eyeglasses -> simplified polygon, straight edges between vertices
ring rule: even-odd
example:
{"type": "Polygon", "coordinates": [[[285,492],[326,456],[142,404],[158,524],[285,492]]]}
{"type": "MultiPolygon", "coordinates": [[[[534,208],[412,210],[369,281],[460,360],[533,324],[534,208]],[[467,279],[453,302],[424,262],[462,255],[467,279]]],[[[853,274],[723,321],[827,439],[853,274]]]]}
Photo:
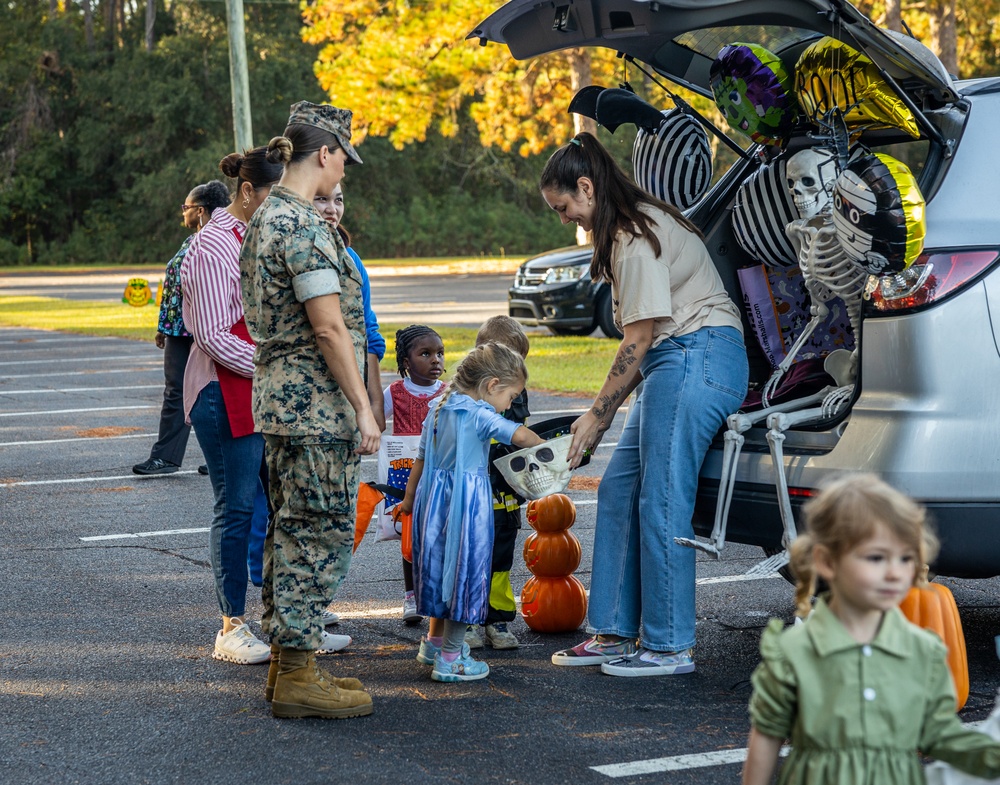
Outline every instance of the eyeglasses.
{"type": "Polygon", "coordinates": [[[194,204],[182,204],[181,207],[182,211],[186,211],[190,209],[199,208],[197,207],[202,207],[202,205],[194,204]]]}

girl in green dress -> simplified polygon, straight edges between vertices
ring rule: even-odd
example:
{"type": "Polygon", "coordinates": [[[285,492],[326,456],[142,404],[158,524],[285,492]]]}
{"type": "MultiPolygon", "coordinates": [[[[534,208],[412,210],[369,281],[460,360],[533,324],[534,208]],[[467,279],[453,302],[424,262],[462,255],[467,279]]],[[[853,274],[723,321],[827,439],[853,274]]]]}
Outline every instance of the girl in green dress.
{"type": "Polygon", "coordinates": [[[761,639],[762,662],[752,676],[754,692],[750,702],[752,728],[742,781],[744,785],[771,783],[783,742],[790,738],[792,748],[777,782],[799,785],[923,785],[925,778],[919,755],[923,753],[979,777],[1000,778],[1000,744],[981,733],[964,727],[956,715],[956,696],[943,642],[934,635],[909,623],[897,606],[912,586],[922,579],[923,567],[936,553],[937,541],[926,528],[924,509],[871,474],[845,476],[826,488],[804,508],[807,530],[792,545],[792,567],[797,579],[797,615],[808,620],[785,630],[781,621],[772,619],[761,639]],[[817,578],[822,578],[830,589],[810,608],[817,578]]]}

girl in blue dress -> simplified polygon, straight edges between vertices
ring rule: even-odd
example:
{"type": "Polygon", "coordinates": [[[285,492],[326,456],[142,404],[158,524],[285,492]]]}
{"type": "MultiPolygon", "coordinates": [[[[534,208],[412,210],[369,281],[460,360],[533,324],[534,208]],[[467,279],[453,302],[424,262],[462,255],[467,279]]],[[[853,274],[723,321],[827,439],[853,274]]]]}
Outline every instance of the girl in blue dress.
{"type": "Polygon", "coordinates": [[[467,681],[485,678],[489,673],[488,664],[473,659],[464,638],[467,626],[482,624],[487,614],[490,583],[493,530],[493,507],[488,472],[488,456],[491,439],[521,447],[534,446],[544,441],[531,430],[496,413],[506,410],[523,389],[528,375],[522,357],[502,344],[488,343],[474,349],[458,366],[447,390],[425,418],[418,452],[399,511],[413,514],[412,552],[418,613],[432,618],[432,627],[421,645],[418,661],[434,664],[431,679],[443,682],[467,681]]]}

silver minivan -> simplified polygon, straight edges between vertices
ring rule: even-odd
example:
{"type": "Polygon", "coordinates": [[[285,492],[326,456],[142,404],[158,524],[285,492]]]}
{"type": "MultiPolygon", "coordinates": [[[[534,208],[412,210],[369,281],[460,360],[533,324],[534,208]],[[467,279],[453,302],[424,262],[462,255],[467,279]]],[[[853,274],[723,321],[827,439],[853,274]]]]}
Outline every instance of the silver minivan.
{"type": "MultiPolygon", "coordinates": [[[[775,453],[766,422],[757,422],[742,433],[742,450],[722,483],[725,440],[721,432],[702,469],[694,529],[703,537],[711,535],[719,507],[720,484],[731,492],[726,537],[731,541],[760,546],[768,553],[781,552],[784,537],[782,507],[792,515],[831,473],[873,471],[928,506],[943,545],[934,569],[939,574],[963,577],[1000,576],[1000,264],[1000,202],[996,128],[1000,127],[1000,78],[953,81],[929,51],[881,30],[855,8],[839,0],[547,0],[512,0],[479,24],[469,37],[486,44],[506,44],[515,58],[526,59],[566,48],[604,46],[662,79],[711,98],[710,71],[722,45],[745,40],[773,52],[791,69],[807,46],[828,35],[867,55],[914,117],[918,135],[891,129],[865,131],[859,141],[872,151],[887,151],[910,167],[926,203],[926,232],[920,257],[900,276],[869,277],[865,288],[851,397],[830,416],[815,417],[783,431],[782,451],[775,453]]],[[[735,301],[744,302],[738,270],[757,264],[736,237],[732,218],[740,187],[762,167],[772,151],[718,127],[744,152],[687,213],[703,229],[709,250],[735,301]]],[[[772,374],[772,366],[748,328],[752,390],[763,387],[772,374]]],[[[809,141],[791,138],[789,148],[809,141]]]]}

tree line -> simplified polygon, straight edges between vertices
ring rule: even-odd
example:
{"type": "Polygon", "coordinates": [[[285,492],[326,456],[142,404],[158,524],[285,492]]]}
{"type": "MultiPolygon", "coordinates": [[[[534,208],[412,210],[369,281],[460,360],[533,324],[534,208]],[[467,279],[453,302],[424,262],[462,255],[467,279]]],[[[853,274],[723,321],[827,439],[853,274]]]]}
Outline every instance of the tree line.
{"type": "MultiPolygon", "coordinates": [[[[0,264],[132,264],[165,262],[184,238],[179,206],[193,185],[223,176],[216,165],[234,146],[224,2],[209,0],[155,0],[155,15],[134,0],[33,1],[4,3],[0,9],[0,264]]],[[[387,139],[370,136],[358,147],[366,165],[348,170],[343,184],[347,209],[344,220],[362,257],[386,257],[524,254],[574,242],[572,230],[559,225],[537,195],[537,177],[548,153],[527,157],[483,146],[469,121],[450,137],[433,130],[422,140],[397,150],[387,139]]],[[[302,41],[302,17],[297,3],[276,0],[245,4],[254,141],[261,145],[283,130],[292,102],[330,100],[313,74],[320,47],[302,41]]]]}
{"type": "MultiPolygon", "coordinates": [[[[568,50],[524,63],[513,61],[504,47],[464,41],[465,34],[504,0],[316,0],[300,5],[290,0],[244,0],[254,139],[260,145],[283,130],[289,105],[299,100],[326,101],[355,110],[355,137],[366,165],[346,172],[346,223],[362,256],[383,257],[525,254],[573,242],[574,232],[553,219],[537,194],[537,176],[552,150],[588,122],[565,109],[578,88],[591,83],[613,86],[628,78],[643,96],[651,85],[608,50],[568,50]]],[[[6,0],[0,7],[0,264],[141,263],[165,261],[184,237],[178,206],[193,185],[221,176],[216,164],[234,146],[224,0],[6,0]]],[[[907,28],[938,52],[949,71],[965,78],[1000,71],[1000,0],[923,0],[862,0],[858,6],[884,27],[907,28]]],[[[633,141],[624,129],[613,138],[601,129],[602,137],[625,163],[633,141]]],[[[722,124],[709,101],[680,92],[698,109],[722,124]]]]}

